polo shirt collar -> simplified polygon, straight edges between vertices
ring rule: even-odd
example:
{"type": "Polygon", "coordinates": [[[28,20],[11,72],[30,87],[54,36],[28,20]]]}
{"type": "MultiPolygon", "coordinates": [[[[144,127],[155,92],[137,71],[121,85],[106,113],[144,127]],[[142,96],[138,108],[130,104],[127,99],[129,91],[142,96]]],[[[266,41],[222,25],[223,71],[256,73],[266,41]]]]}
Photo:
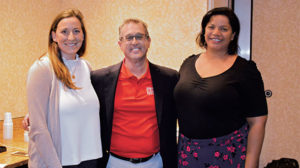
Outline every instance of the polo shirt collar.
{"type": "MultiPolygon", "coordinates": [[[[136,78],[129,70],[125,65],[125,60],[124,58],[122,64],[121,68],[120,75],[119,79],[125,79],[136,78]]],[[[149,63],[148,59],[146,65],[147,67],[145,75],[144,73],[143,76],[138,80],[143,79],[151,79],[151,76],[149,67],[149,63]]]]}

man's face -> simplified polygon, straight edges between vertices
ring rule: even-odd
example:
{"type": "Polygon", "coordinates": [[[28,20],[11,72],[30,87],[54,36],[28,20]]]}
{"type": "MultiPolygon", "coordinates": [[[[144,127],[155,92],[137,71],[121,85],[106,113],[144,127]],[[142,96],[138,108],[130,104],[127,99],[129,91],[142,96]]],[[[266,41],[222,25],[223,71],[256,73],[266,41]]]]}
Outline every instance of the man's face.
{"type": "Polygon", "coordinates": [[[125,59],[131,61],[137,61],[144,60],[146,57],[147,52],[150,45],[151,39],[145,34],[145,30],[142,24],[140,23],[137,24],[132,22],[131,23],[124,25],[121,30],[120,35],[121,39],[118,43],[125,56],[125,59]]]}

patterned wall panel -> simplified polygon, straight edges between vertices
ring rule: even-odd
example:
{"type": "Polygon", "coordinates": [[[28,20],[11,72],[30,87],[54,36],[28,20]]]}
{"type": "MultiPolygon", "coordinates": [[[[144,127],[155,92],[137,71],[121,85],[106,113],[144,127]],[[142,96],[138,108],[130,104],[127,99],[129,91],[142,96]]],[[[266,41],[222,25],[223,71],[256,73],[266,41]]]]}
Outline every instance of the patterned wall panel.
{"type": "Polygon", "coordinates": [[[1,29],[0,38],[0,77],[1,75],[0,83],[1,87],[0,96],[0,119],[3,119],[4,112],[9,111],[13,113],[13,117],[23,116],[27,111],[25,91],[27,72],[30,66],[36,58],[38,58],[42,53],[46,51],[47,45],[47,36],[51,21],[57,11],[59,11],[59,0],[45,0],[41,1],[31,0],[9,0],[11,1],[0,0],[0,31],[1,29]]]}
{"type": "Polygon", "coordinates": [[[282,157],[287,157],[294,158],[300,161],[300,146],[299,142],[300,136],[299,126],[300,120],[300,86],[300,73],[299,69],[300,65],[300,61],[299,57],[300,49],[299,45],[300,35],[299,30],[300,12],[298,8],[300,7],[300,1],[298,0],[283,1],[279,0],[261,1],[254,1],[253,22],[253,58],[261,72],[264,79],[265,88],[273,90],[273,96],[267,99],[268,103],[269,113],[265,141],[261,157],[261,167],[265,166],[266,164],[274,159],[278,159],[282,157]]]}

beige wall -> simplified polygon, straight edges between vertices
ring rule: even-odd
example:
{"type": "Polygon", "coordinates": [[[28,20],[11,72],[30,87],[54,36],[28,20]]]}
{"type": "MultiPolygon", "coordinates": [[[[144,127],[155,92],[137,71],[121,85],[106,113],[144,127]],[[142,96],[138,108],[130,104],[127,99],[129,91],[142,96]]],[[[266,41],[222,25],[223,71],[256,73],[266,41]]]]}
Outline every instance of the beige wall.
{"type": "Polygon", "coordinates": [[[213,8],[220,7],[228,7],[232,6],[232,0],[207,0],[208,11],[209,10],[213,8]]]}
{"type": "Polygon", "coordinates": [[[149,58],[152,62],[178,69],[184,58],[191,54],[200,52],[194,41],[197,33],[200,29],[200,22],[207,8],[207,2],[190,0],[182,1],[156,0],[86,0],[0,0],[0,77],[0,119],[3,119],[4,112],[9,111],[13,113],[13,117],[23,116],[27,112],[26,101],[26,90],[25,90],[27,71],[34,61],[43,53],[47,51],[47,41],[49,28],[52,21],[57,14],[61,11],[68,8],[77,8],[81,10],[85,17],[86,25],[88,33],[88,44],[86,58],[92,65],[94,69],[104,67],[120,61],[123,57],[117,44],[118,36],[118,27],[124,19],[131,17],[139,18],[145,21],[149,27],[149,32],[152,39],[150,50],[148,54],[149,58]]]}
{"type": "Polygon", "coordinates": [[[253,7],[253,54],[253,58],[261,72],[263,77],[266,89],[271,89],[273,92],[273,96],[267,99],[269,111],[269,118],[268,120],[265,141],[261,157],[261,166],[274,159],[278,159],[282,157],[288,157],[297,159],[300,163],[300,133],[299,129],[300,117],[300,78],[299,73],[300,61],[299,57],[300,49],[299,45],[300,35],[300,22],[300,13],[299,9],[300,5],[300,0],[291,0],[287,1],[277,0],[267,0],[269,1],[254,0],[253,7]]]}
{"type": "Polygon", "coordinates": [[[46,1],[26,0],[0,0],[0,56],[0,77],[1,75],[0,84],[0,119],[3,119],[4,112],[8,111],[12,112],[13,117],[23,116],[27,111],[25,93],[25,88],[27,72],[30,66],[36,58],[38,58],[42,53],[46,51],[47,45],[47,35],[51,21],[55,13],[60,10],[59,4],[60,0],[50,0],[46,1]]]}

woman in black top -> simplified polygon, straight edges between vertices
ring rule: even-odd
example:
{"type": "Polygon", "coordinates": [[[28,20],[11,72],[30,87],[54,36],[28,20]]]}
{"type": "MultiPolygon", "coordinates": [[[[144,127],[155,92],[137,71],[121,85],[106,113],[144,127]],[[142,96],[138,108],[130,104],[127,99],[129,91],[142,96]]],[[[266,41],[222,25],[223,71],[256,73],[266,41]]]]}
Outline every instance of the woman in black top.
{"type": "Polygon", "coordinates": [[[179,167],[219,167],[244,167],[251,168],[258,167],[259,158],[264,138],[265,126],[267,119],[267,104],[265,99],[263,82],[260,74],[254,62],[245,60],[237,55],[238,47],[237,43],[240,29],[239,20],[232,10],[228,8],[216,8],[209,11],[203,18],[201,26],[202,29],[196,40],[199,46],[207,49],[203,54],[189,56],[183,63],[180,69],[180,78],[178,83],[175,88],[174,95],[178,110],[179,124],[180,130],[178,155],[179,167]]]}

